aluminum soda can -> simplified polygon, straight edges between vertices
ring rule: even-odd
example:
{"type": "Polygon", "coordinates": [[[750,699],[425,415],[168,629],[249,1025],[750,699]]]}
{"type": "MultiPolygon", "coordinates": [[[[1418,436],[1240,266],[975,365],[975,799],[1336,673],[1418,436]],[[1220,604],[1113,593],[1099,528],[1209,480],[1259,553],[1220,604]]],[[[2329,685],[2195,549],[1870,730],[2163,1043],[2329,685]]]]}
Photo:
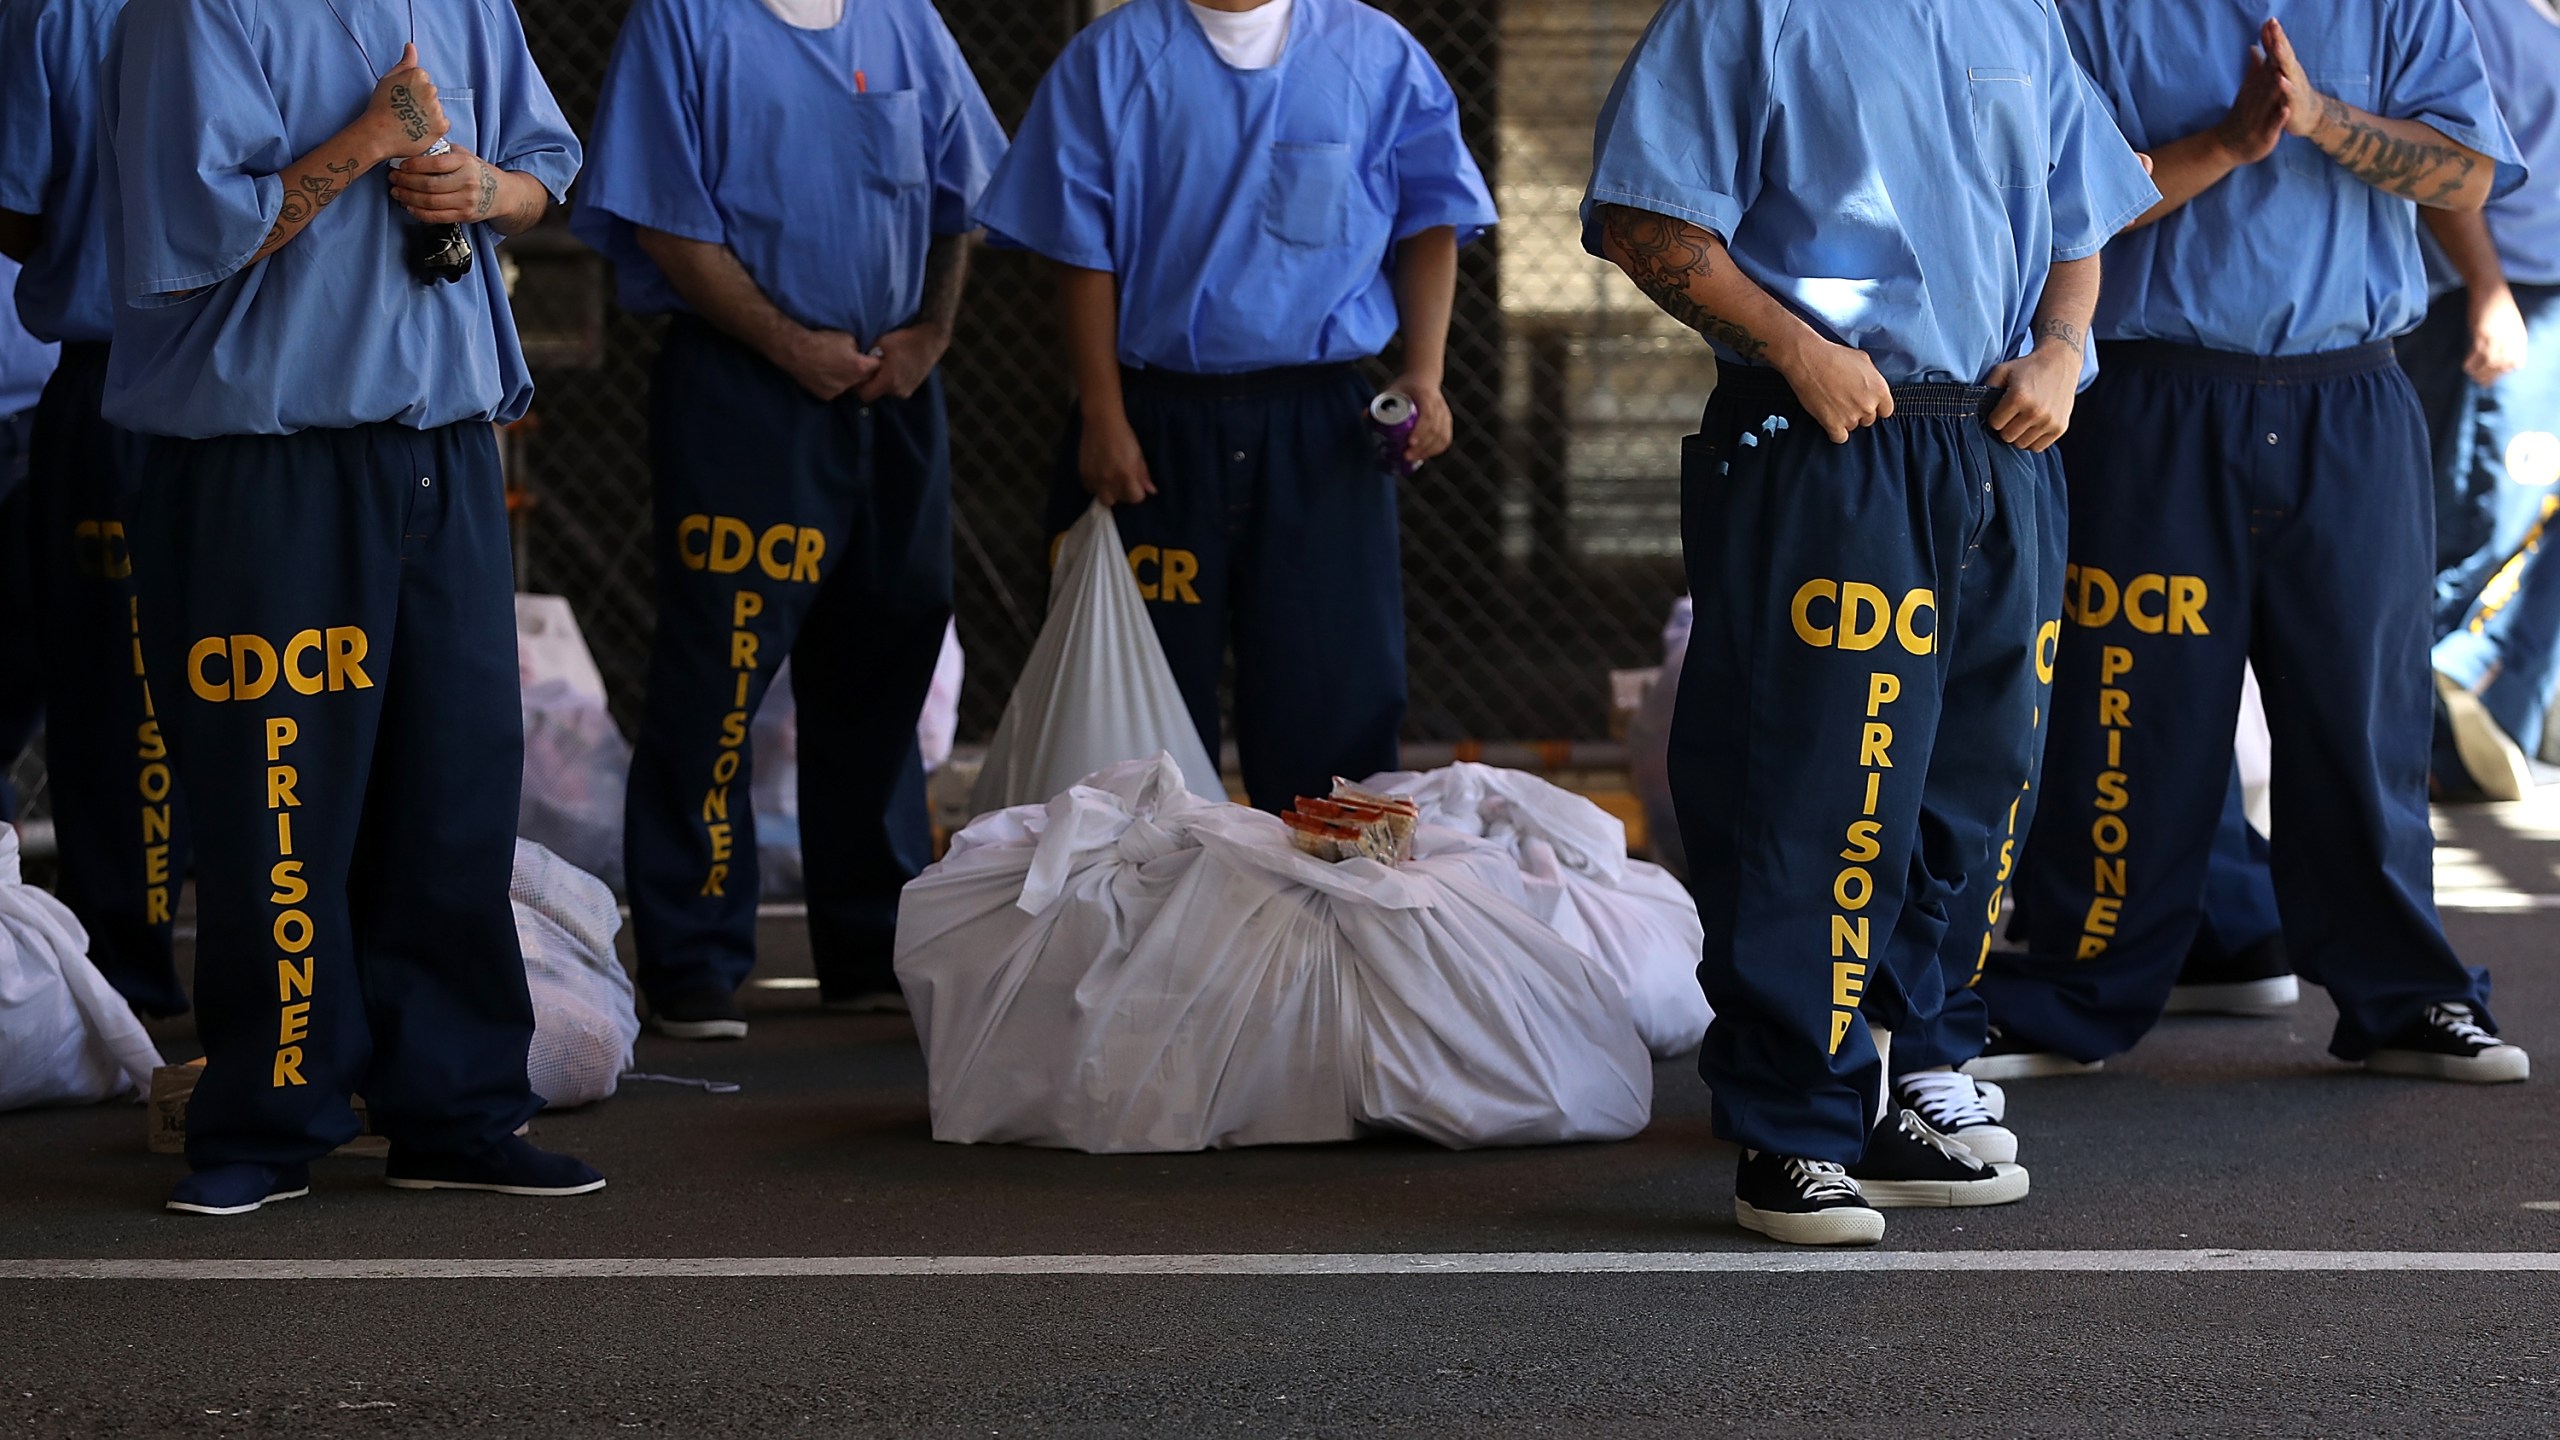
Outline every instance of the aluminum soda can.
{"type": "Polygon", "coordinates": [[[1378,394],[1369,406],[1368,416],[1382,466],[1402,478],[1411,478],[1419,468],[1407,455],[1410,439],[1418,424],[1419,412],[1415,403],[1405,395],[1390,391],[1378,394]]]}

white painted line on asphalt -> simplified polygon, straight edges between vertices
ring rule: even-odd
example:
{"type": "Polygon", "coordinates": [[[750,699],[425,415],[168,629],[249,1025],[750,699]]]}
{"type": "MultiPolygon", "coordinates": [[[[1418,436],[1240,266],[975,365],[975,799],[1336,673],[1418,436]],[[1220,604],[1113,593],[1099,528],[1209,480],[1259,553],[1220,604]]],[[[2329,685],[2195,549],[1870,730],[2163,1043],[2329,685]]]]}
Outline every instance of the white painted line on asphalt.
{"type": "Polygon", "coordinates": [[[0,1259],[0,1280],[303,1282],[329,1280],[576,1280],[1090,1276],[1263,1277],[1902,1273],[2560,1273],[2560,1252],[2202,1250],[1832,1251],[1233,1254],[516,1259],[0,1259]]]}
{"type": "Polygon", "coordinates": [[[2522,1207],[2528,1210],[2550,1212],[2560,1212],[2560,1200],[2547,1200],[2543,1201],[2524,1202],[2522,1207]]]}
{"type": "Polygon", "coordinates": [[[811,977],[781,977],[757,979],[751,982],[756,988],[791,991],[812,991],[820,988],[820,981],[811,977]]]}
{"type": "Polygon", "coordinates": [[[2560,909],[2560,894],[2541,894],[2507,890],[2483,890],[2438,891],[2437,906],[2441,910],[2493,913],[2525,913],[2560,909]]]}

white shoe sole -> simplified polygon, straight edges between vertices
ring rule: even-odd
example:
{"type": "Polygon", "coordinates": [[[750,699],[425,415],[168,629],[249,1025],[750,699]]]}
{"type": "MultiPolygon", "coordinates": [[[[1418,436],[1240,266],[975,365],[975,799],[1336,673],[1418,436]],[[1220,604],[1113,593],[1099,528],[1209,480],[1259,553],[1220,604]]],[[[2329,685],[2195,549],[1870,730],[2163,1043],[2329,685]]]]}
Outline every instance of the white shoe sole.
{"type": "Polygon", "coordinates": [[[1748,1229],[1782,1243],[1804,1246],[1845,1246],[1874,1245],[1882,1240],[1885,1228],[1883,1216],[1871,1208],[1835,1209],[1807,1214],[1763,1211],[1737,1198],[1734,1205],[1736,1221],[1748,1229]]]}
{"type": "Polygon", "coordinates": [[[2256,1017],[2271,1016],[2298,1003],[2301,991],[2297,977],[2287,975],[2252,981],[2217,984],[2181,985],[2172,989],[2166,1008],[2167,1014],[2211,1014],[2256,1017]]]}
{"type": "Polygon", "coordinates": [[[2499,801],[2520,801],[2534,789],[2535,783],[2530,765],[2519,745],[2498,724],[2475,694],[2440,672],[2436,684],[2446,706],[2457,754],[2467,773],[2488,799],[2499,801]]]}
{"type": "Polygon", "coordinates": [[[715,1020],[691,1022],[668,1021],[653,1018],[649,1023],[654,1032],[666,1038],[694,1041],[707,1040],[741,1040],[747,1037],[748,1025],[744,1020],[715,1020]]]}
{"type": "Polygon", "coordinates": [[[549,1188],[482,1183],[387,1177],[386,1184],[392,1188],[417,1191],[438,1190],[458,1190],[541,1198],[567,1197],[593,1193],[606,1187],[607,1181],[601,1178],[589,1183],[573,1187],[549,1188]]]}
{"type": "Polygon", "coordinates": [[[1963,1130],[1944,1132],[1948,1138],[1961,1145],[1977,1159],[1988,1165],[1998,1166],[2016,1164],[2019,1144],[2017,1134],[1999,1126],[1986,1126],[1963,1130]]]}
{"type": "Polygon", "coordinates": [[[1857,1184],[1869,1205],[1878,1208],[1959,1208],[2010,1204],[2028,1197],[2030,1186],[2028,1172],[2021,1166],[2003,1163],[1991,1166],[1992,1175],[1975,1181],[1887,1181],[1860,1179],[1857,1184]]]}
{"type": "Polygon", "coordinates": [[[173,1200],[166,1202],[165,1207],[168,1211],[208,1216],[231,1216],[255,1212],[265,1204],[305,1197],[310,1193],[307,1187],[267,1195],[260,1201],[238,1206],[220,1207],[192,1204],[173,1200]]]}
{"type": "Polygon", "coordinates": [[[2032,1052],[1978,1057],[1960,1067],[1965,1074],[1979,1080],[2005,1081],[2091,1074],[2103,1069],[2105,1062],[2078,1062],[2055,1052],[2032,1052]]]}
{"type": "Polygon", "coordinates": [[[2473,1059],[2406,1050],[2379,1050],[2366,1058],[2367,1069],[2380,1074],[2481,1084],[2522,1082],[2530,1077],[2529,1055],[2522,1048],[2502,1044],[2473,1059]]]}

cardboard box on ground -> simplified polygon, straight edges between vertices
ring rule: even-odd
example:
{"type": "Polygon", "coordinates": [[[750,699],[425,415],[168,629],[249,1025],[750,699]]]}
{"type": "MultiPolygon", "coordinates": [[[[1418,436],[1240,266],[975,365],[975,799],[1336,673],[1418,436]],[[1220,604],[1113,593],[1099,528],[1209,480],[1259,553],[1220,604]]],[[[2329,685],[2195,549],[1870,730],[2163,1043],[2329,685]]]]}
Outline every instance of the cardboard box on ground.
{"type": "MultiPolygon", "coordinates": [[[[204,1061],[200,1059],[185,1064],[160,1066],[152,1072],[147,1112],[149,1125],[148,1148],[154,1154],[184,1154],[188,1106],[203,1072],[204,1061]]],[[[332,1153],[341,1157],[384,1158],[389,1152],[389,1140],[371,1132],[369,1112],[363,1099],[357,1096],[350,1101],[363,1130],[358,1137],[332,1153]]]]}

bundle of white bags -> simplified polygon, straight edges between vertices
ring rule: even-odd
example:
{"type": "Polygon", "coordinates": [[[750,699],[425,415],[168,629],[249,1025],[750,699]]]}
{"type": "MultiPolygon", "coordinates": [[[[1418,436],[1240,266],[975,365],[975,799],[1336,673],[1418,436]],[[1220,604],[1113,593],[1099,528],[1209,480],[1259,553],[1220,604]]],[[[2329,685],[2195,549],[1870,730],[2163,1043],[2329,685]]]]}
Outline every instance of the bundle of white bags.
{"type": "Polygon", "coordinates": [[[1413,797],[1425,826],[1499,844],[1518,866],[1523,890],[1534,913],[1590,960],[1619,988],[1651,1053],[1668,1060],[1698,1046],[1711,1016],[1696,975],[1704,935],[1694,900],[1680,882],[1659,866],[1629,858],[1623,823],[1589,799],[1524,772],[1460,762],[1437,771],[1385,773],[1363,782],[1364,789],[1413,797]]]}
{"type": "Polygon", "coordinates": [[[1192,794],[1182,764],[1165,755],[1108,767],[1048,802],[987,813],[956,837],[948,856],[907,888],[901,907],[896,963],[926,1051],[935,1137],[1120,1152],[1335,1141],[1386,1129],[1463,1147],[1626,1138],[1650,1119],[1652,1061],[1620,978],[1541,919],[1508,843],[1426,828],[1411,863],[1319,862],[1295,850],[1275,817],[1192,794]]]}
{"type": "Polygon", "coordinates": [[[527,1063],[533,1089],[552,1108],[575,1107],[608,1098],[631,1063],[639,1028],[632,983],[615,954],[614,939],[622,923],[615,898],[603,881],[581,870],[539,844],[518,839],[509,891],[536,1022],[527,1063]]]}
{"type": "Polygon", "coordinates": [[[145,1092],[162,1059],[132,1011],[87,957],[88,935],[71,912],[46,892],[23,883],[17,832],[0,823],[0,1111],[49,1105],[86,1104],[145,1092]]]}

